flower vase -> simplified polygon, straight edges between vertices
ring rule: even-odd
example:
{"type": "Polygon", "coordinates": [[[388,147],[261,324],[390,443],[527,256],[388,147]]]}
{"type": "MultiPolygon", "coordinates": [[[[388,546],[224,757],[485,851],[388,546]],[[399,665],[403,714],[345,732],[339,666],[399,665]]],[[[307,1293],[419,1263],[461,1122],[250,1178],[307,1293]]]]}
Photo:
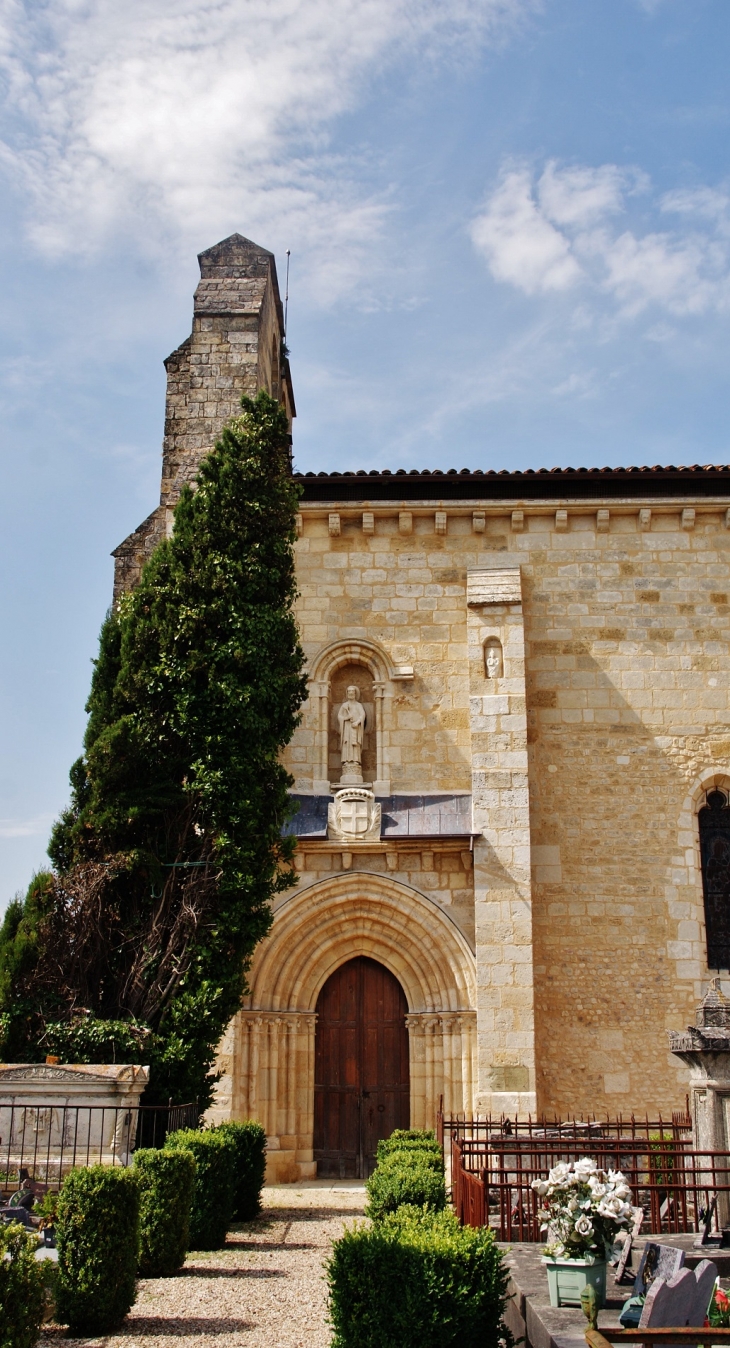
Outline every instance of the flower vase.
{"type": "Polygon", "coordinates": [[[594,1288],[598,1310],[605,1306],[606,1294],[606,1260],[587,1255],[583,1258],[556,1258],[544,1256],[542,1261],[547,1267],[548,1284],[551,1307],[581,1306],[581,1293],[588,1284],[594,1288]]]}

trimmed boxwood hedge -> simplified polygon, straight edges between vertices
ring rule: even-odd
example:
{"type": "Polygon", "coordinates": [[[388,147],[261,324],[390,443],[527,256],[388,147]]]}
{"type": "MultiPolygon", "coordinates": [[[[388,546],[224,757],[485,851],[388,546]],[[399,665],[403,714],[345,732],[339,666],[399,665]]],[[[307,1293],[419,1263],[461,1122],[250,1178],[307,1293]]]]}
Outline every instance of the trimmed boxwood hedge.
{"type": "Polygon", "coordinates": [[[218,1125],[215,1131],[225,1134],[235,1145],[235,1171],[232,1178],[235,1190],[233,1217],[240,1221],[252,1220],[261,1210],[261,1191],[263,1187],[266,1165],[266,1135],[264,1126],[251,1120],[239,1122],[226,1122],[218,1125]]]}
{"type": "Polygon", "coordinates": [[[146,1277],[169,1277],[182,1266],[189,1245],[191,1212],[196,1169],[195,1159],[191,1150],[171,1149],[139,1149],[134,1156],[134,1173],[140,1191],[140,1244],[139,1273],[146,1277]]]}
{"type": "Polygon", "coordinates": [[[225,1244],[226,1234],[232,1219],[236,1197],[235,1182],[236,1145],[231,1136],[218,1127],[204,1130],[180,1130],[168,1136],[164,1150],[184,1150],[192,1153],[196,1166],[190,1222],[190,1250],[218,1250],[225,1244]]]}
{"type": "Polygon", "coordinates": [[[95,1336],[108,1333],[119,1326],[135,1300],[139,1247],[139,1189],[132,1171],[122,1167],[98,1165],[74,1170],[67,1175],[60,1192],[57,1211],[56,1234],[58,1253],[58,1271],[56,1289],[56,1310],[59,1321],[68,1325],[74,1336],[95,1336]]]}
{"type": "Polygon", "coordinates": [[[414,1150],[429,1151],[441,1157],[442,1152],[433,1130],[421,1130],[401,1129],[395,1131],[386,1139],[381,1139],[377,1145],[377,1161],[381,1162],[387,1156],[395,1152],[414,1150]]]}
{"type": "Polygon", "coordinates": [[[511,1337],[501,1322],[506,1298],[507,1273],[490,1229],[461,1228],[452,1211],[436,1213],[403,1206],[398,1212],[371,1226],[358,1225],[335,1243],[326,1270],[329,1289],[329,1317],[334,1329],[332,1348],[484,1348],[496,1348],[500,1341],[511,1344],[511,1337]]]}
{"type": "Polygon", "coordinates": [[[365,1214],[377,1222],[390,1213],[394,1212],[403,1204],[440,1211],[444,1209],[446,1202],[446,1193],[443,1162],[440,1152],[436,1153],[420,1149],[407,1149],[386,1154],[379,1162],[366,1184],[369,1202],[365,1214]]]}
{"type": "Polygon", "coordinates": [[[45,1290],[46,1280],[44,1266],[34,1257],[37,1244],[35,1233],[31,1234],[18,1222],[0,1226],[0,1348],[33,1348],[39,1337],[46,1302],[45,1290]]]}

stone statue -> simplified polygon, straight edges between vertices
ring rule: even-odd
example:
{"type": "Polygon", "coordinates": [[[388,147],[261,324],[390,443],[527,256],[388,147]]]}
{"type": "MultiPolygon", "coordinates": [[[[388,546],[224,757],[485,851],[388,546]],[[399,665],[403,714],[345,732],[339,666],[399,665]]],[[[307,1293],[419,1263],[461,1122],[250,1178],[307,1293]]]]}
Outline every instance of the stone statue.
{"type": "Polygon", "coordinates": [[[498,679],[503,677],[503,661],[501,644],[497,638],[493,638],[488,640],[485,646],[484,653],[486,678],[490,680],[498,679]]]}
{"type": "Polygon", "coordinates": [[[360,689],[352,684],[346,691],[346,699],[342,704],[338,713],[342,770],[341,784],[354,784],[362,782],[362,754],[364,731],[366,723],[366,712],[360,700],[360,689]]]}

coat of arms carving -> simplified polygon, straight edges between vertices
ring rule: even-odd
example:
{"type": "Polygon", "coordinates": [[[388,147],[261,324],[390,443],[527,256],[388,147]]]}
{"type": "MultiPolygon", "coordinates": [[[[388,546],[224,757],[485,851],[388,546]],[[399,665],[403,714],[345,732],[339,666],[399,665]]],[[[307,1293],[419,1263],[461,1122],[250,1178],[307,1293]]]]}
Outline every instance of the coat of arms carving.
{"type": "Polygon", "coordinates": [[[380,838],[381,820],[381,805],[375,802],[374,793],[364,788],[348,787],[336,792],[334,802],[328,806],[328,838],[340,841],[367,840],[380,838]]]}

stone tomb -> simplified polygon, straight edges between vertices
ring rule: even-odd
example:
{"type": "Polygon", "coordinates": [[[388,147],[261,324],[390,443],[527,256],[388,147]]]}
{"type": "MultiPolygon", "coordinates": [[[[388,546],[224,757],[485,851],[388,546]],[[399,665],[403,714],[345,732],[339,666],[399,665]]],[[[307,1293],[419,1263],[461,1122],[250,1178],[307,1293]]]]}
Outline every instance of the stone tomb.
{"type": "Polygon", "coordinates": [[[149,1079],[149,1067],[137,1065],[21,1064],[1,1064],[0,1069],[0,1153],[3,1169],[12,1169],[22,1165],[36,1169],[45,1161],[52,1161],[66,1169],[75,1164],[120,1162],[127,1164],[134,1145],[139,1101],[149,1079]]]}

